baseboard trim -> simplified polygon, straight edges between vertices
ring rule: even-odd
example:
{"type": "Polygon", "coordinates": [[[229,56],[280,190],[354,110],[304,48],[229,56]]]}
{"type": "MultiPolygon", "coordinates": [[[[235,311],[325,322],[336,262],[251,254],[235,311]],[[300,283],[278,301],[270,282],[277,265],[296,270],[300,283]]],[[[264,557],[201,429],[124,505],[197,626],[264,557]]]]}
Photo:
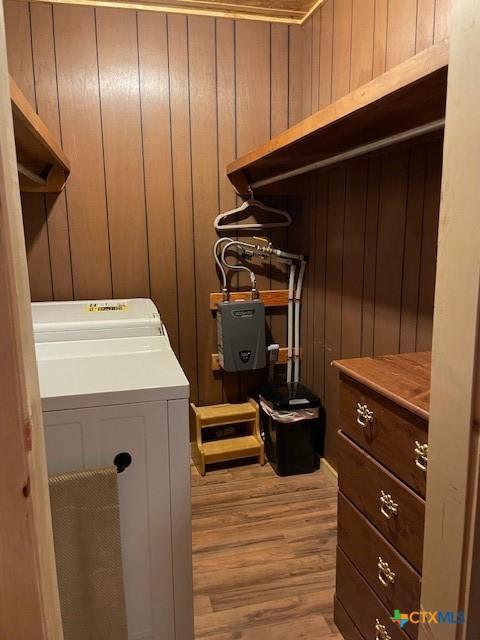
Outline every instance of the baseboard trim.
{"type": "Polygon", "coordinates": [[[327,458],[321,458],[321,467],[323,466],[330,474],[335,480],[337,483],[338,479],[338,474],[334,467],[325,459],[327,458]]]}

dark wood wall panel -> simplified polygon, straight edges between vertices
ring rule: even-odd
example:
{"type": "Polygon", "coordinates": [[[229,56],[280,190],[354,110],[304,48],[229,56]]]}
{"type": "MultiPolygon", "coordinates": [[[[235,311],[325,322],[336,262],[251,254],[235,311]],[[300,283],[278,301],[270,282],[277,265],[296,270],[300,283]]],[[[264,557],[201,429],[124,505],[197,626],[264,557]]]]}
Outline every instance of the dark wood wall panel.
{"type": "Polygon", "coordinates": [[[141,113],[140,104],[139,74],[136,13],[119,10],[98,8],[96,12],[97,42],[101,116],[104,153],[106,192],[109,227],[113,293],[114,297],[123,297],[133,290],[141,297],[149,296],[148,248],[146,226],[141,113]]]}
{"type": "Polygon", "coordinates": [[[108,217],[106,195],[106,175],[105,171],[97,48],[97,32],[95,10],[89,7],[76,7],[74,12],[68,6],[55,5],[53,9],[58,95],[61,129],[62,145],[73,164],[66,193],[73,279],[73,295],[76,299],[109,297],[113,295],[108,217]]]}
{"type": "MultiPolygon", "coordinates": [[[[236,196],[224,173],[227,162],[270,138],[301,117],[303,109],[301,67],[305,48],[301,28],[212,18],[156,14],[117,9],[39,4],[6,0],[6,15],[10,72],[61,141],[73,164],[65,192],[58,196],[29,194],[23,198],[32,295],[34,300],[151,296],[159,307],[173,345],[190,380],[193,400],[205,403],[220,402],[224,398],[237,398],[254,380],[240,384],[237,376],[224,377],[210,371],[210,354],[215,351],[215,323],[209,309],[209,293],[220,288],[211,252],[214,239],[213,220],[218,211],[235,206],[236,196]]],[[[260,287],[284,287],[285,273],[266,262],[259,273],[260,287]]],[[[268,320],[275,340],[285,344],[286,317],[277,313],[268,320]]],[[[287,233],[281,230],[271,236],[276,243],[287,247],[287,233]]]]}
{"type": "Polygon", "coordinates": [[[177,258],[177,288],[179,339],[179,356],[188,378],[191,382],[193,398],[198,398],[196,335],[195,319],[197,311],[196,306],[196,296],[195,263],[193,229],[193,205],[192,182],[190,112],[188,37],[188,21],[186,17],[178,15],[167,16],[167,29],[169,60],[170,98],[170,115],[172,131],[172,158],[175,220],[175,237],[177,258]]]}
{"type": "Polygon", "coordinates": [[[162,316],[168,328],[169,336],[174,349],[178,351],[179,343],[175,230],[170,113],[170,97],[169,64],[166,16],[161,14],[138,13],[138,42],[144,166],[150,285],[150,293],[162,310],[162,316]]]}
{"type": "MultiPolygon", "coordinates": [[[[235,205],[236,197],[225,175],[225,165],[233,159],[414,53],[447,36],[450,0],[328,0],[302,27],[146,13],[115,9],[25,3],[5,0],[10,73],[60,139],[73,164],[66,191],[58,196],[26,195],[23,199],[32,296],[36,300],[125,296],[152,296],[160,309],[174,346],[192,384],[192,399],[206,404],[239,397],[257,380],[211,373],[209,356],[215,349],[215,324],[209,310],[208,294],[220,286],[211,255],[214,215],[235,205]]],[[[302,212],[291,231],[275,230],[268,236],[278,245],[309,253],[303,311],[304,380],[323,396],[328,412],[327,456],[333,460],[337,382],[329,362],[337,357],[428,348],[430,342],[441,161],[441,143],[432,143],[352,163],[306,179],[302,212]]],[[[261,287],[284,287],[286,271],[266,261],[259,271],[258,282],[261,287]]],[[[286,342],[286,316],[273,312],[268,319],[273,341],[286,342]]],[[[298,199],[275,197],[272,202],[298,210],[298,199]]]]}
{"type": "Polygon", "coordinates": [[[309,253],[309,277],[306,282],[303,319],[304,330],[302,379],[324,399],[328,420],[326,441],[327,457],[335,462],[335,436],[338,425],[338,378],[331,364],[334,359],[428,350],[431,346],[433,304],[441,167],[442,141],[438,140],[413,146],[409,149],[393,150],[377,158],[359,159],[316,175],[312,178],[309,191],[305,198],[302,216],[314,241],[304,244],[304,250],[309,253]]]}
{"type": "MultiPolygon", "coordinates": [[[[60,118],[56,83],[55,62],[55,49],[52,8],[48,5],[40,4],[33,4],[31,8],[32,40],[32,56],[34,64],[35,89],[38,112],[50,130],[56,135],[57,139],[61,138],[60,118]]],[[[48,193],[45,197],[45,207],[48,214],[47,221],[47,226],[49,241],[49,262],[51,266],[52,296],[59,299],[72,297],[73,287],[70,257],[70,245],[68,229],[68,222],[65,192],[58,195],[48,193]]]]}
{"type": "Polygon", "coordinates": [[[215,291],[218,287],[218,279],[212,257],[212,247],[217,237],[212,224],[212,213],[219,209],[218,194],[217,120],[215,23],[207,18],[199,17],[189,20],[189,59],[190,77],[192,168],[195,253],[196,295],[196,306],[197,310],[196,325],[198,352],[198,374],[199,394],[206,403],[213,404],[222,402],[222,389],[221,380],[213,378],[210,365],[211,345],[215,343],[216,327],[209,310],[202,299],[205,291],[215,291]]]}
{"type": "MultiPolygon", "coordinates": [[[[338,391],[338,379],[330,364],[333,359],[431,349],[431,342],[442,153],[441,139],[432,142],[401,149],[392,149],[374,158],[355,160],[309,178],[303,200],[301,232],[304,236],[303,249],[310,256],[303,309],[303,380],[323,398],[327,413],[326,456],[335,464],[338,391]]],[[[304,56],[303,88],[304,104],[310,104],[312,111],[331,102],[448,35],[449,2],[442,0],[329,0],[303,26],[303,39],[312,49],[304,56]]]]}

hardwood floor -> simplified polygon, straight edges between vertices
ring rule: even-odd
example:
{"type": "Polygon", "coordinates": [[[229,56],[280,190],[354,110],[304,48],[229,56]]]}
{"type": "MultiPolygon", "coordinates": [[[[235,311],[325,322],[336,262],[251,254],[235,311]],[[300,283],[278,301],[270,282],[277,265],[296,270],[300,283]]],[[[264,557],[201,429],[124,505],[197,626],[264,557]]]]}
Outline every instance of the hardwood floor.
{"type": "Polygon", "coordinates": [[[333,596],[335,580],[336,512],[336,483],[328,471],[322,469],[314,474],[279,478],[268,464],[263,467],[255,464],[246,466],[210,471],[203,479],[192,466],[193,543],[196,639],[221,640],[338,640],[342,639],[333,622],[333,596]]]}

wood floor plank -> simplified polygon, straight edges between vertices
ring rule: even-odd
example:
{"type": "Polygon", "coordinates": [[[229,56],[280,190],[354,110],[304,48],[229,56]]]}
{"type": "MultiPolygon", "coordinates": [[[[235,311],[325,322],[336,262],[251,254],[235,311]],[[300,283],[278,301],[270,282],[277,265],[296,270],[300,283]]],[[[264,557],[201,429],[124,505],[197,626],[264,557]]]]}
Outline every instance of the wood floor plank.
{"type": "Polygon", "coordinates": [[[291,640],[308,640],[313,639],[342,640],[333,622],[333,593],[335,580],[336,510],[336,482],[324,468],[313,474],[281,478],[275,475],[270,466],[249,465],[212,471],[202,478],[192,466],[192,502],[196,639],[201,640],[279,640],[287,637],[291,640]]]}

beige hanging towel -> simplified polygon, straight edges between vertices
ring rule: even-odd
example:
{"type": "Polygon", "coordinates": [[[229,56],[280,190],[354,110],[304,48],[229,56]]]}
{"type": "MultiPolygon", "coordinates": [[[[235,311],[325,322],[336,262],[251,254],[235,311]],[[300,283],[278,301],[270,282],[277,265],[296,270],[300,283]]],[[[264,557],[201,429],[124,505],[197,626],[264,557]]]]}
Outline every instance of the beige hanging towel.
{"type": "Polygon", "coordinates": [[[96,470],[84,470],[51,476],[49,480],[56,561],[64,635],[64,640],[127,640],[127,633],[120,533],[120,518],[116,467],[96,470]]]}

